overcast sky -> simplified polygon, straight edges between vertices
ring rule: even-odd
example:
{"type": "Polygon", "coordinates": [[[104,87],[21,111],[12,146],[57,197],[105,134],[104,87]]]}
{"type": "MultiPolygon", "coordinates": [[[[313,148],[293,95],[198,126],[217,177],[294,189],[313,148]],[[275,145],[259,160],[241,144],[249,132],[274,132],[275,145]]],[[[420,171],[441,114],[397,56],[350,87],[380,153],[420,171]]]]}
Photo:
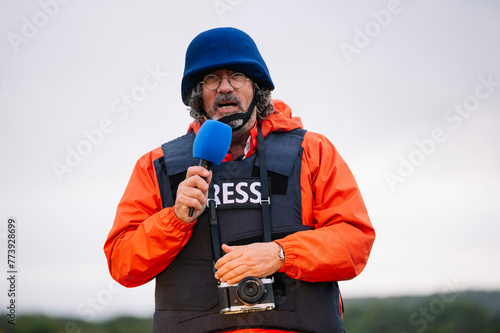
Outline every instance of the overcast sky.
{"type": "MultiPolygon", "coordinates": [[[[270,70],[276,88],[272,97],[285,101],[309,130],[327,135],[350,166],[358,182],[378,236],[367,267],[358,278],[340,283],[344,298],[456,292],[468,289],[500,290],[500,209],[500,4],[494,0],[420,1],[266,1],[262,0],[114,1],[44,0],[23,2],[0,0],[0,189],[0,226],[1,266],[7,272],[7,226],[10,216],[17,220],[17,311],[100,319],[122,314],[149,316],[153,313],[154,282],[132,289],[120,288],[109,276],[102,247],[113,221],[116,208],[138,157],[185,132],[191,120],[179,94],[187,44],[201,31],[220,26],[234,26],[253,36],[270,70]]],[[[6,279],[1,279],[1,306],[7,305],[6,279]]]]}

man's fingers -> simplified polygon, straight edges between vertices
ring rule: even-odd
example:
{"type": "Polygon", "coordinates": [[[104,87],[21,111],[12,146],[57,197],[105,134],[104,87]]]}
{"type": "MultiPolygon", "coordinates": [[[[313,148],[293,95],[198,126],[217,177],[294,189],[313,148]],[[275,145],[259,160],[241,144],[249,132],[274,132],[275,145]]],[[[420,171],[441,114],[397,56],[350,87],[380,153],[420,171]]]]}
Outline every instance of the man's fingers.
{"type": "Polygon", "coordinates": [[[222,248],[226,253],[223,257],[218,260],[215,265],[216,270],[215,277],[223,282],[236,283],[246,276],[255,276],[262,278],[273,274],[281,268],[283,264],[278,256],[279,248],[279,244],[272,242],[266,243],[256,243],[240,246],[231,246],[223,245],[222,248]]]}
{"type": "Polygon", "coordinates": [[[184,222],[188,223],[192,222],[202,213],[206,206],[208,194],[209,183],[211,179],[211,172],[203,167],[197,166],[188,168],[185,180],[178,185],[175,207],[175,212],[178,218],[184,222]],[[189,211],[191,207],[194,209],[195,213],[190,216],[189,211]]]}
{"type": "Polygon", "coordinates": [[[211,175],[211,172],[208,170],[200,166],[193,166],[189,168],[188,169],[186,175],[186,179],[197,175],[201,177],[201,178],[205,178],[205,179],[211,175]]]}
{"type": "Polygon", "coordinates": [[[225,253],[229,253],[239,248],[239,246],[229,246],[225,244],[222,245],[222,249],[225,253]]]}
{"type": "Polygon", "coordinates": [[[222,249],[226,254],[216,262],[215,267],[217,270],[231,261],[238,258],[242,255],[243,255],[243,251],[235,252],[234,251],[239,247],[235,246],[229,246],[223,243],[222,248],[222,249]]]}
{"type": "Polygon", "coordinates": [[[250,275],[254,275],[253,271],[244,263],[241,261],[232,261],[224,266],[215,273],[215,278],[220,280],[222,282],[234,283],[239,281],[244,277],[250,275]]]}
{"type": "Polygon", "coordinates": [[[204,193],[208,191],[208,189],[209,185],[205,179],[198,175],[195,175],[188,178],[179,184],[178,191],[180,190],[181,192],[185,191],[189,191],[189,189],[197,189],[203,192],[204,193]]]}

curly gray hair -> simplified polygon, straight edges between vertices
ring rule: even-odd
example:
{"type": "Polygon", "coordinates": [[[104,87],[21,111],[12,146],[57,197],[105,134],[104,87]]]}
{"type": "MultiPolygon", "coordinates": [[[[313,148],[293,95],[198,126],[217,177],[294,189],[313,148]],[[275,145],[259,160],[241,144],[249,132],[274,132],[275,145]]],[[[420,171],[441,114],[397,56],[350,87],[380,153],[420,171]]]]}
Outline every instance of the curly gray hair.
{"type": "MultiPolygon", "coordinates": [[[[260,119],[264,119],[268,117],[268,115],[274,112],[274,109],[272,103],[271,91],[267,89],[261,89],[254,81],[253,86],[254,90],[254,94],[258,94],[262,97],[258,99],[256,105],[257,110],[257,114],[260,119]]],[[[189,108],[190,116],[194,118],[196,122],[201,122],[203,117],[202,109],[203,111],[202,87],[201,83],[198,83],[191,92],[189,99],[189,108]]]]}

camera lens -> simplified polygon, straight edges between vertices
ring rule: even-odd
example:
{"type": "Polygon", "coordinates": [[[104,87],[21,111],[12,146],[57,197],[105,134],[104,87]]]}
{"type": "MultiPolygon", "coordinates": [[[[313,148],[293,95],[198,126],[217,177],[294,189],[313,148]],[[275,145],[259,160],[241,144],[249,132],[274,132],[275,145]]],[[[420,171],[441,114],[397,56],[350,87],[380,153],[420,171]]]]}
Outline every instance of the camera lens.
{"type": "Polygon", "coordinates": [[[246,277],[239,282],[237,286],[236,294],[239,300],[243,303],[247,305],[251,305],[255,304],[259,302],[266,291],[264,286],[260,279],[252,276],[248,276],[250,277],[246,277]]]}

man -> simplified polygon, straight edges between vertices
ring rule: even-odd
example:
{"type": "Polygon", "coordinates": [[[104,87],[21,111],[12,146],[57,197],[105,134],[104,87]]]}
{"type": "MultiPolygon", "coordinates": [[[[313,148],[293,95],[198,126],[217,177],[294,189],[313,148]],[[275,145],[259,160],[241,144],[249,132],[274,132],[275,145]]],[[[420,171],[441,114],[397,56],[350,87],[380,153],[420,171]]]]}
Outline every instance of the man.
{"type": "Polygon", "coordinates": [[[350,170],[332,145],[324,136],[304,130],[300,119],[291,115],[291,110],[283,101],[271,100],[271,92],[274,88],[268,69],[253,40],[245,32],[232,28],[218,28],[201,33],[188,46],[182,86],[182,98],[194,118],[186,135],[165,144],[140,158],[118,207],[115,220],[104,247],[111,274],[115,280],[127,287],[140,286],[156,277],[154,332],[343,332],[341,299],[337,281],[351,279],[358,275],[365,267],[375,235],[358,188],[350,170]],[[201,126],[208,119],[226,122],[232,129],[232,140],[225,160],[210,171],[200,166],[192,156],[193,141],[201,126]],[[220,297],[231,288],[249,295],[220,297]],[[254,297],[256,290],[260,292],[257,304],[245,302],[245,296],[254,297]],[[244,303],[241,308],[234,306],[240,299],[244,303]],[[267,281],[263,290],[258,281],[267,281]],[[259,308],[261,302],[272,304],[259,308]]]}

